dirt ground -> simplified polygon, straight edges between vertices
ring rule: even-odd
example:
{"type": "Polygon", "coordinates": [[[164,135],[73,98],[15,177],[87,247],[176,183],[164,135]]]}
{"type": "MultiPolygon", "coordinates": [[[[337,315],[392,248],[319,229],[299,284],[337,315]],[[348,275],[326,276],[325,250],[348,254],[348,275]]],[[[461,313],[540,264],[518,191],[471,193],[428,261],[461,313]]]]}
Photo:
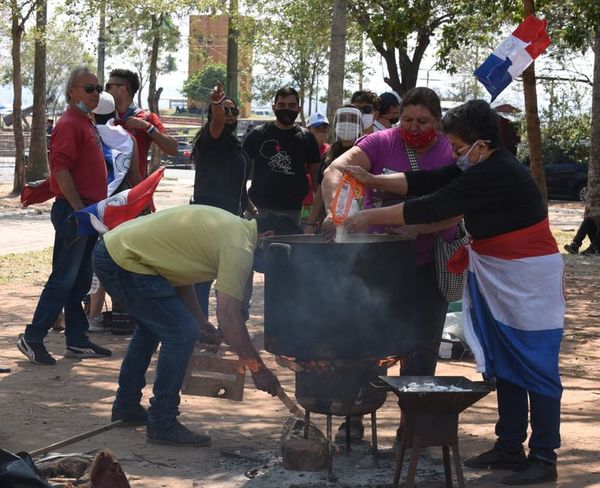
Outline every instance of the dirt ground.
{"type": "MultiPolygon", "coordinates": [[[[248,377],[243,402],[182,395],[180,420],[193,429],[209,429],[212,437],[212,446],[207,448],[180,448],[146,444],[143,428],[118,428],[61,449],[62,453],[92,453],[102,448],[110,448],[120,459],[133,487],[208,487],[317,487],[328,486],[369,487],[390,486],[394,463],[391,450],[399,412],[392,394],[378,413],[378,433],[382,458],[378,469],[373,468],[366,444],[358,445],[349,456],[339,451],[334,457],[334,469],[338,483],[328,483],[326,473],[294,473],[283,469],[279,455],[279,441],[282,425],[288,413],[278,400],[254,389],[248,377]]],[[[35,366],[26,360],[15,346],[17,337],[31,317],[39,294],[50,269],[50,251],[30,251],[24,241],[22,254],[0,256],[0,363],[13,369],[9,374],[0,374],[0,447],[13,452],[36,449],[108,423],[120,364],[130,337],[96,334],[92,339],[114,351],[110,359],[81,361],[63,358],[64,338],[61,333],[50,331],[46,346],[59,360],[54,367],[35,366]]],[[[559,452],[559,482],[542,485],[574,488],[600,486],[600,391],[597,371],[600,366],[600,256],[565,256],[567,311],[561,362],[564,389],[562,419],[562,447],[559,452]]],[[[462,458],[467,457],[490,447],[494,441],[495,397],[493,392],[460,416],[459,440],[462,458]]],[[[551,222],[559,240],[564,245],[581,219],[581,204],[564,202],[551,204],[551,222]]],[[[420,487],[444,486],[440,449],[428,448],[419,463],[418,479],[420,487]]],[[[249,329],[255,336],[255,345],[262,348],[262,277],[257,275],[249,329]]],[[[471,361],[439,361],[438,375],[462,375],[475,380],[480,379],[471,361]]],[[[2,216],[19,211],[16,199],[8,196],[9,185],[0,186],[0,241],[13,236],[11,231],[2,225],[2,216]]],[[[466,484],[471,487],[498,487],[502,473],[465,470],[466,484]]],[[[189,181],[183,189],[175,179],[164,187],[160,208],[185,202],[189,189],[189,181]]],[[[276,364],[273,356],[262,350],[262,357],[277,373],[286,391],[293,397],[294,377],[290,371],[276,364]]],[[[47,218],[47,205],[38,211],[21,214],[24,227],[32,218],[47,218]]],[[[324,416],[313,415],[313,421],[325,431],[324,416]]],[[[148,386],[143,397],[146,403],[151,393],[148,386]]],[[[395,366],[388,374],[398,374],[395,366]]],[[[152,368],[147,381],[152,384],[152,368]]],[[[342,421],[336,418],[334,428],[342,421]]]]}

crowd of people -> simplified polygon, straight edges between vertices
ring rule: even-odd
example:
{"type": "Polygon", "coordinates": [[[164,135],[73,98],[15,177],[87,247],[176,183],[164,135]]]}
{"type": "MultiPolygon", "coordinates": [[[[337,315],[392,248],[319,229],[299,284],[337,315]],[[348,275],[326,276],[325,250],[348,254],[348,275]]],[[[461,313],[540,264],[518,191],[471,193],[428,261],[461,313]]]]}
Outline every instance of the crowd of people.
{"type": "MultiPolygon", "coordinates": [[[[87,332],[97,327],[103,295],[93,299],[89,318],[81,305],[92,281],[92,268],[113,301],[134,317],[137,324],[121,367],[111,419],[147,425],[148,442],[201,446],[210,445],[209,435],[191,431],[177,421],[181,385],[196,341],[218,345],[224,340],[241,356],[258,388],[275,396],[281,386],[255,349],[246,328],[252,292],[253,269],[261,269],[255,253],[266,235],[303,233],[332,234],[331,205],[340,180],[346,172],[367,186],[363,210],[349,217],[344,225],[350,232],[399,233],[416,238],[416,323],[426,329],[431,341],[402,361],[401,375],[434,375],[448,302],[438,286],[433,240],[454,241],[462,220],[473,240],[464,252],[461,270],[467,277],[464,296],[468,338],[481,373],[496,384],[498,400],[497,442],[492,449],[464,463],[473,468],[520,468],[503,480],[510,485],[539,483],[557,479],[555,450],[560,446],[560,383],[558,359],[564,313],[562,293],[562,260],[549,229],[546,206],[530,174],[502,144],[496,114],[486,102],[474,99],[443,114],[439,96],[430,88],[416,87],[403,95],[355,91],[348,104],[335,110],[332,124],[324,113],[311,114],[304,127],[296,121],[303,108],[297,90],[283,86],[275,95],[272,107],[275,120],[253,128],[240,143],[235,134],[240,109],[219,84],[209,93],[207,121],[194,140],[192,156],[196,172],[191,204],[132,219],[101,236],[79,237],[70,214],[125,187],[131,187],[147,176],[147,152],[153,141],[167,154],[176,154],[177,145],[157,116],[132,103],[140,81],[129,70],[112,70],[104,92],[95,75],[85,68],[73,71],[65,88],[69,107],[52,130],[50,154],[51,187],[55,197],[51,217],[56,232],[51,273],[32,318],[18,342],[18,349],[36,364],[51,365],[57,362],[44,345],[44,338],[64,307],[66,348],[65,357],[109,357],[112,352],[90,341],[87,332]],[[147,369],[159,342],[161,346],[149,409],[141,404],[147,369]],[[208,301],[214,280],[217,328],[209,322],[208,301]],[[527,275],[546,286],[529,289],[527,275]],[[529,424],[531,428],[528,457],[523,450],[529,424]],[[525,320],[515,316],[511,310],[524,310],[525,320]]],[[[352,437],[361,438],[364,430],[360,416],[349,420],[352,437]]],[[[405,427],[402,419],[396,436],[401,437],[405,427]]]]}

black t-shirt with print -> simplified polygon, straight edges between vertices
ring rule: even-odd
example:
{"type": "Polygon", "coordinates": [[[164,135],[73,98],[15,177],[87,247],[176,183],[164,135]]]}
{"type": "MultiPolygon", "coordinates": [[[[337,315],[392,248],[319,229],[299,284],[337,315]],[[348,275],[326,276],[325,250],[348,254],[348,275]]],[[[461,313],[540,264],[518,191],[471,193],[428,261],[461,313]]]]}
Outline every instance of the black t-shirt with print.
{"type": "Polygon", "coordinates": [[[243,147],[253,160],[253,175],[249,195],[255,206],[276,210],[297,210],[301,208],[302,202],[308,191],[308,182],[306,176],[307,165],[318,164],[320,160],[319,148],[316,139],[308,130],[296,125],[292,129],[286,130],[277,128],[274,123],[268,123],[255,129],[249,133],[244,142],[243,147]]]}

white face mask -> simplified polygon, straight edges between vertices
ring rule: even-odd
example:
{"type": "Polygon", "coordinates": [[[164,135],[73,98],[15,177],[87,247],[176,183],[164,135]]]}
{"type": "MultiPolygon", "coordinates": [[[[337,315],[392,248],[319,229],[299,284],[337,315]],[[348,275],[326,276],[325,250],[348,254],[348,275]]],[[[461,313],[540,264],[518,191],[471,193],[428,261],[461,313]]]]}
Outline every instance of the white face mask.
{"type": "Polygon", "coordinates": [[[372,126],[374,123],[374,115],[372,114],[363,114],[362,117],[363,128],[368,128],[372,126]]]}
{"type": "Polygon", "coordinates": [[[463,172],[466,171],[473,166],[480,163],[482,159],[482,155],[481,154],[477,162],[471,162],[468,157],[468,156],[472,150],[480,141],[476,141],[476,142],[472,144],[466,154],[459,156],[457,160],[456,159],[456,164],[463,172]]]}
{"type": "Polygon", "coordinates": [[[357,139],[362,135],[361,114],[359,110],[355,108],[341,108],[336,111],[334,122],[335,130],[335,140],[350,141],[354,142],[357,139]]]}

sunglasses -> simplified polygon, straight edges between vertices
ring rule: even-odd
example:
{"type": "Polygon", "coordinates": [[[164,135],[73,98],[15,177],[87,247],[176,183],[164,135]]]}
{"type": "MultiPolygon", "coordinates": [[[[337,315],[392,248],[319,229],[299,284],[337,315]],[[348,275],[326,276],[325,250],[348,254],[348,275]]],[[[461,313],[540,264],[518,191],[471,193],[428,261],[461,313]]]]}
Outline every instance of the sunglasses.
{"type": "Polygon", "coordinates": [[[373,108],[374,107],[370,105],[366,105],[358,108],[360,110],[362,114],[368,114],[372,113],[373,108]]]}
{"type": "Polygon", "coordinates": [[[232,107],[233,108],[225,107],[224,106],[223,110],[226,115],[229,114],[230,114],[234,116],[238,116],[240,112],[238,108],[232,107]]]}
{"type": "Polygon", "coordinates": [[[83,88],[86,93],[90,94],[94,92],[95,91],[98,93],[102,93],[103,89],[104,88],[100,85],[88,84],[84,85],[73,85],[75,86],[83,88]]]}
{"type": "Polygon", "coordinates": [[[122,83],[106,83],[105,88],[106,91],[109,91],[111,86],[127,86],[126,84],[122,83]]]}

